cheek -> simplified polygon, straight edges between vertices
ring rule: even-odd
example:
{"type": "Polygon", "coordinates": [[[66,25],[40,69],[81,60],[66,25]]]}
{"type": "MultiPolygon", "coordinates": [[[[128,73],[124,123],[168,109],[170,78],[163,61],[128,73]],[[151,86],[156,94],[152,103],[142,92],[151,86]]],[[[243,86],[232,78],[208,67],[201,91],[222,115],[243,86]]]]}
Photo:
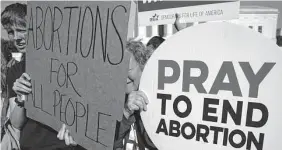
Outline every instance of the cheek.
{"type": "Polygon", "coordinates": [[[139,86],[139,85],[141,77],[141,71],[137,71],[135,75],[134,81],[134,85],[136,86],[137,89],[139,86]]]}
{"type": "Polygon", "coordinates": [[[13,39],[12,42],[13,40],[14,46],[17,46],[17,41],[13,39]]]}
{"type": "Polygon", "coordinates": [[[27,32],[24,32],[23,34],[24,38],[27,38],[27,32]]]}
{"type": "Polygon", "coordinates": [[[26,36],[26,33],[23,33],[19,32],[18,34],[18,38],[22,40],[25,40],[26,36]]]}
{"type": "Polygon", "coordinates": [[[14,35],[9,34],[8,37],[11,41],[14,41],[14,35]]]}
{"type": "Polygon", "coordinates": [[[128,94],[135,90],[136,90],[134,84],[132,83],[128,84],[127,85],[126,93],[128,94]]]}

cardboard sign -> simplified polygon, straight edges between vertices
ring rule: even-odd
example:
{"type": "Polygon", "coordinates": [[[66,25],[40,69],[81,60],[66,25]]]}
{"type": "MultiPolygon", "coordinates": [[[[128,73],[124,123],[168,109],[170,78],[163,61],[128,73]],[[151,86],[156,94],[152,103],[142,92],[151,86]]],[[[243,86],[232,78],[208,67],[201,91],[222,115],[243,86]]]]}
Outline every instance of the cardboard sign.
{"type": "Polygon", "coordinates": [[[138,18],[139,26],[161,25],[164,24],[173,24],[175,21],[175,15],[177,12],[180,16],[180,23],[195,22],[205,21],[222,20],[226,20],[239,18],[240,2],[238,1],[160,1],[158,0],[154,2],[150,0],[148,1],[138,1],[138,18]]]}
{"type": "Polygon", "coordinates": [[[71,130],[71,134],[77,143],[88,149],[105,149],[112,150],[114,140],[116,121],[122,119],[122,112],[124,105],[126,82],[128,71],[129,56],[125,49],[126,38],[127,34],[130,2],[102,2],[98,1],[80,2],[38,2],[28,1],[28,30],[27,73],[32,77],[32,93],[28,98],[27,106],[28,116],[33,119],[43,123],[57,130],[61,127],[64,122],[71,130]]]}
{"type": "Polygon", "coordinates": [[[144,125],[148,134],[158,149],[165,150],[177,149],[180,150],[188,149],[199,150],[235,150],[239,149],[258,150],[278,150],[282,149],[281,137],[282,133],[282,122],[281,118],[282,112],[281,106],[282,72],[282,52],[276,44],[259,33],[237,25],[226,23],[209,23],[191,27],[177,33],[162,44],[154,53],[146,65],[142,75],[140,89],[146,93],[149,99],[148,110],[141,114],[144,125]]]}

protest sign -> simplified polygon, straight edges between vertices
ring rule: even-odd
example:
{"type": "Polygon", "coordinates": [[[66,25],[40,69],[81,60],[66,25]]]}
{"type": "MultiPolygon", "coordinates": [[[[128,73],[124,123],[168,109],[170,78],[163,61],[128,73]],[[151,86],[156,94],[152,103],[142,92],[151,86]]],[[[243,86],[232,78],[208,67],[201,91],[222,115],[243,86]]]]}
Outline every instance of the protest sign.
{"type": "Polygon", "coordinates": [[[138,20],[139,26],[149,26],[153,25],[172,24],[175,22],[175,13],[179,14],[180,20],[181,23],[194,22],[207,21],[220,20],[224,20],[235,19],[239,18],[240,2],[238,1],[180,1],[166,1],[158,0],[156,1],[147,0],[143,1],[138,1],[138,20]]]}
{"type": "Polygon", "coordinates": [[[125,50],[125,46],[128,26],[128,21],[130,9],[130,2],[103,2],[99,1],[79,2],[70,1],[64,2],[38,2],[28,1],[28,23],[27,73],[31,76],[32,82],[32,94],[28,97],[28,101],[26,105],[29,117],[33,119],[49,126],[58,131],[64,122],[71,131],[71,134],[77,143],[88,149],[103,149],[112,150],[114,141],[116,121],[122,120],[122,112],[124,105],[126,81],[128,71],[129,55],[125,50]]]}
{"type": "Polygon", "coordinates": [[[232,24],[226,23],[207,23],[191,27],[177,33],[164,42],[153,54],[144,69],[141,80],[140,89],[148,96],[149,102],[146,112],[142,112],[141,116],[146,130],[151,139],[158,149],[165,150],[177,149],[180,150],[188,149],[199,150],[233,150],[237,149],[260,150],[278,150],[282,149],[281,137],[282,133],[281,107],[282,103],[280,99],[282,86],[282,52],[276,44],[262,35],[247,28],[232,24]]]}

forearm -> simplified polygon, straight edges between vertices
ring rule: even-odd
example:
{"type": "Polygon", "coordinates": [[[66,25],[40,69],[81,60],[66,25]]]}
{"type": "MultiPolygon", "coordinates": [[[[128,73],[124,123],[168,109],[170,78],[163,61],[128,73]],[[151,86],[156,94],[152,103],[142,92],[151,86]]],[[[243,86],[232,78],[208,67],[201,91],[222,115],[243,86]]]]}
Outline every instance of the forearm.
{"type": "Polygon", "coordinates": [[[174,25],[177,31],[179,31],[187,27],[186,23],[180,23],[180,17],[177,13],[175,16],[176,18],[174,25]]]}
{"type": "Polygon", "coordinates": [[[123,148],[123,141],[125,138],[127,134],[129,134],[131,127],[131,126],[135,121],[135,117],[133,115],[128,118],[128,120],[124,115],[123,118],[120,123],[119,126],[117,126],[116,130],[117,134],[115,138],[114,149],[117,150],[119,149],[117,148],[123,148]]]}
{"type": "Polygon", "coordinates": [[[16,99],[14,97],[11,102],[10,100],[10,104],[15,105],[11,107],[10,106],[11,110],[10,119],[11,123],[13,126],[14,127],[20,130],[22,130],[22,129],[24,126],[27,120],[26,114],[26,110],[25,108],[18,105],[13,102],[12,101],[16,99]]]}
{"type": "Polygon", "coordinates": [[[185,28],[186,28],[186,24],[185,23],[181,23],[177,22],[174,24],[177,31],[179,31],[185,28]]]}

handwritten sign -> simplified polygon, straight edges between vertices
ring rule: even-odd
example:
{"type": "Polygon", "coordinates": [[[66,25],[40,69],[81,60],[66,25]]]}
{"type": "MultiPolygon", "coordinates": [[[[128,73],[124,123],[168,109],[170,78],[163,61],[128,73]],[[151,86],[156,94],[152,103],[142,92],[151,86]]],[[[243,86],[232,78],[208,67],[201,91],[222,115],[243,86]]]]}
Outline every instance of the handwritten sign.
{"type": "Polygon", "coordinates": [[[165,24],[173,24],[175,21],[175,14],[178,13],[180,18],[180,23],[195,22],[203,21],[224,20],[235,19],[239,17],[240,2],[238,1],[180,1],[161,1],[163,0],[152,1],[150,0],[146,1],[138,1],[138,21],[140,26],[160,25],[165,24]]]}
{"type": "Polygon", "coordinates": [[[281,117],[282,113],[281,105],[282,71],[282,52],[274,42],[251,30],[233,24],[225,23],[208,23],[186,29],[176,34],[162,44],[154,53],[147,64],[142,75],[140,89],[146,93],[149,99],[148,111],[141,114],[146,130],[148,134],[158,149],[165,150],[177,149],[182,150],[186,149],[201,150],[207,149],[212,150],[217,150],[221,149],[228,150],[244,149],[253,150],[280,150],[282,147],[281,139],[282,131],[281,127],[282,123],[281,117]]]}
{"type": "Polygon", "coordinates": [[[88,149],[103,149],[112,150],[114,140],[116,121],[122,120],[122,109],[124,105],[126,81],[128,69],[129,55],[125,50],[129,13],[130,2],[99,2],[101,1],[78,2],[33,2],[28,1],[28,34],[27,71],[30,75],[32,79],[32,94],[28,97],[27,108],[29,117],[53,128],[58,131],[63,123],[67,125],[77,143],[88,149]]]}

